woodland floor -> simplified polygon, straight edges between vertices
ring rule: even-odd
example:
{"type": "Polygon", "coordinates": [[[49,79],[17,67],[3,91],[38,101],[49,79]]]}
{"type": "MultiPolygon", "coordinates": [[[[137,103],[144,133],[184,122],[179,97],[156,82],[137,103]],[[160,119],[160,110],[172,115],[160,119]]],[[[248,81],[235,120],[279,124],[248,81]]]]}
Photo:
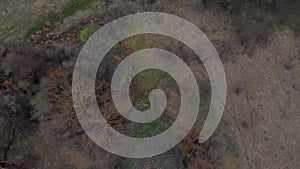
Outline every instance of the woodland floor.
{"type": "MultiPolygon", "coordinates": [[[[0,5],[0,29],[1,81],[0,127],[0,165],[4,168],[19,168],[23,169],[38,168],[87,168],[154,169],[158,168],[169,169],[179,168],[202,169],[245,169],[295,169],[300,168],[300,134],[300,23],[300,2],[296,0],[278,1],[233,1],[220,0],[216,1],[202,0],[181,1],[157,0],[133,1],[125,0],[105,1],[93,0],[1,0],[0,5]],[[148,11],[165,12],[185,18],[200,28],[207,36],[216,48],[224,65],[227,81],[227,98],[226,107],[220,124],[211,138],[202,145],[196,141],[208,111],[210,100],[210,84],[204,66],[187,47],[173,39],[151,35],[129,38],[114,47],[106,57],[105,62],[99,70],[99,81],[96,88],[98,103],[110,124],[122,132],[136,136],[157,134],[169,126],[176,117],[179,107],[170,105],[161,119],[143,127],[128,122],[118,115],[109,96],[109,79],[120,61],[132,52],[149,47],[160,47],[175,53],[188,64],[198,81],[201,98],[201,106],[198,119],[193,129],[181,143],[170,151],[155,157],[144,159],[128,159],[113,155],[98,147],[87,137],[80,127],[72,106],[71,90],[72,70],[80,48],[93,33],[107,23],[122,16],[133,13],[148,11]]],[[[149,106],[146,95],[154,87],[168,88],[168,97],[175,106],[178,101],[176,85],[169,76],[157,71],[143,72],[134,80],[133,87],[141,87],[133,91],[135,107],[142,110],[149,106]]]]}

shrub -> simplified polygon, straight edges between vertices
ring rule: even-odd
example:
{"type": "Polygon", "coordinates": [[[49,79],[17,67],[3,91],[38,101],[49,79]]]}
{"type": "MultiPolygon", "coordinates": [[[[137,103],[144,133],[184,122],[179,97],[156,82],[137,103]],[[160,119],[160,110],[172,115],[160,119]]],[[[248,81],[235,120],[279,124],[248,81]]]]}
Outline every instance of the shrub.
{"type": "MultiPolygon", "coordinates": [[[[5,91],[1,90],[3,91],[0,91],[1,96],[0,99],[0,121],[1,121],[0,125],[1,145],[1,149],[3,148],[4,150],[3,161],[7,161],[8,159],[8,154],[13,144],[19,139],[26,137],[35,124],[33,120],[31,118],[31,113],[30,113],[32,109],[27,100],[19,96],[17,92],[5,91]]],[[[3,163],[2,166],[6,167],[6,163],[3,163]]]]}

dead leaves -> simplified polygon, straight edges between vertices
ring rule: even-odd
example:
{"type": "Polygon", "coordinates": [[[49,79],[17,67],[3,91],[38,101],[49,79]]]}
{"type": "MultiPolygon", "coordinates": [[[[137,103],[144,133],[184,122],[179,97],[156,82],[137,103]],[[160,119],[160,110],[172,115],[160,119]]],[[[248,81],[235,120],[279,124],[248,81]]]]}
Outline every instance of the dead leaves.
{"type": "Polygon", "coordinates": [[[126,46],[125,42],[122,42],[120,43],[121,49],[126,55],[129,55],[131,53],[129,48],[126,46]]]}
{"type": "Polygon", "coordinates": [[[120,64],[122,61],[121,56],[120,58],[117,54],[115,57],[114,55],[114,59],[117,64],[120,64]]]}

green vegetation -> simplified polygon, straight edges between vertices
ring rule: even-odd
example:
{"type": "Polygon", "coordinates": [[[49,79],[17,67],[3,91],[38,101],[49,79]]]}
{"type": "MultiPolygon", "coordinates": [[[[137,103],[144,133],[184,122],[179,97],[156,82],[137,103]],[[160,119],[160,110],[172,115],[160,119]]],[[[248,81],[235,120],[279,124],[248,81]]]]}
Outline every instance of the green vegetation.
{"type": "Polygon", "coordinates": [[[39,31],[43,29],[45,26],[44,22],[47,21],[54,23],[55,22],[61,22],[61,18],[60,16],[56,14],[51,14],[51,13],[41,21],[36,23],[36,25],[30,28],[28,32],[30,34],[34,34],[39,31]]]}
{"type": "Polygon", "coordinates": [[[84,40],[86,36],[90,31],[90,27],[88,27],[80,31],[77,38],[81,41],[85,41],[84,40]]]}
{"type": "Polygon", "coordinates": [[[63,14],[66,16],[69,16],[76,12],[77,10],[81,10],[88,9],[90,6],[91,8],[92,0],[74,0],[72,1],[71,1],[70,5],[63,10],[63,14]]]}
{"type": "Polygon", "coordinates": [[[127,164],[127,168],[129,169],[133,169],[135,164],[133,161],[131,161],[127,164]]]}
{"type": "Polygon", "coordinates": [[[60,22],[61,21],[61,17],[59,15],[55,14],[49,14],[46,18],[45,20],[47,21],[54,22],[60,22]]]}
{"type": "MultiPolygon", "coordinates": [[[[90,8],[92,3],[92,0],[74,0],[70,2],[70,3],[62,12],[62,13],[65,17],[70,16],[76,12],[78,10],[82,10],[90,8]]],[[[56,22],[61,22],[63,18],[60,15],[51,13],[39,22],[34,26],[29,29],[28,33],[30,34],[34,34],[44,28],[44,23],[45,21],[49,21],[53,23],[56,22]]],[[[78,38],[79,40],[83,40],[85,35],[89,32],[89,31],[88,27],[80,32],[80,34],[78,38]]]]}
{"type": "Polygon", "coordinates": [[[34,34],[39,31],[43,29],[44,26],[42,24],[38,23],[38,24],[30,28],[28,32],[30,33],[28,34],[34,34]]]}
{"type": "Polygon", "coordinates": [[[138,100],[140,104],[143,108],[149,108],[150,106],[150,104],[141,99],[139,100],[138,100]]]}
{"type": "Polygon", "coordinates": [[[147,91],[151,91],[149,90],[156,88],[156,86],[160,83],[158,82],[162,79],[163,75],[161,72],[154,69],[149,69],[151,70],[144,71],[140,73],[139,72],[138,78],[138,85],[141,86],[141,90],[147,91]]]}
{"type": "Polygon", "coordinates": [[[159,122],[157,121],[155,121],[149,124],[143,125],[142,126],[140,125],[133,125],[133,129],[136,136],[137,137],[150,137],[153,131],[157,130],[158,126],[159,126],[159,122]]]}

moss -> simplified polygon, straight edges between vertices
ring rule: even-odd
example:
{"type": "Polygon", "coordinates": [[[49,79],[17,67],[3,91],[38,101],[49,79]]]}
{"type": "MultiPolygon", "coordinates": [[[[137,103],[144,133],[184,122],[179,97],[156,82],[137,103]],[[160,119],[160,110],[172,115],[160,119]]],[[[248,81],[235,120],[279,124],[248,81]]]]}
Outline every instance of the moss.
{"type": "Polygon", "coordinates": [[[91,24],[89,25],[80,31],[79,31],[77,35],[77,39],[81,41],[85,41],[87,39],[88,35],[89,35],[96,31],[97,29],[97,25],[93,24],[91,24]]]}
{"type": "Polygon", "coordinates": [[[131,161],[127,164],[127,168],[129,169],[133,169],[135,165],[136,164],[132,161],[131,161]]]}
{"type": "Polygon", "coordinates": [[[92,0],[73,0],[75,1],[71,1],[71,3],[63,10],[63,14],[66,16],[69,16],[76,12],[78,10],[82,10],[90,8],[92,3],[92,0]]]}
{"type": "Polygon", "coordinates": [[[140,104],[143,108],[149,108],[150,106],[150,104],[141,99],[139,100],[138,100],[140,104]]]}
{"type": "MultiPolygon", "coordinates": [[[[43,20],[37,23],[29,29],[28,34],[34,34],[44,28],[44,23],[45,21],[49,21],[53,23],[56,22],[61,22],[63,18],[69,16],[70,16],[76,12],[78,10],[82,10],[90,8],[93,0],[73,0],[75,1],[71,1],[69,5],[65,8],[63,9],[62,13],[65,17],[59,15],[60,14],[55,14],[51,13],[46,16],[43,20]]],[[[88,33],[90,30],[90,26],[89,28],[85,28],[85,29],[79,32],[78,39],[82,41],[88,33]]]]}
{"type": "Polygon", "coordinates": [[[44,26],[43,25],[39,23],[39,24],[36,25],[31,27],[28,32],[30,33],[28,34],[34,34],[39,31],[43,29],[44,26]]]}
{"type": "Polygon", "coordinates": [[[77,38],[81,41],[84,41],[87,34],[89,33],[90,29],[89,27],[86,28],[80,31],[77,38]]]}
{"type": "Polygon", "coordinates": [[[39,31],[43,29],[44,27],[44,23],[45,21],[49,21],[53,23],[54,22],[61,22],[61,17],[59,15],[55,14],[50,14],[41,21],[36,23],[37,24],[33,26],[29,29],[28,33],[30,34],[34,34],[39,31]]]}

